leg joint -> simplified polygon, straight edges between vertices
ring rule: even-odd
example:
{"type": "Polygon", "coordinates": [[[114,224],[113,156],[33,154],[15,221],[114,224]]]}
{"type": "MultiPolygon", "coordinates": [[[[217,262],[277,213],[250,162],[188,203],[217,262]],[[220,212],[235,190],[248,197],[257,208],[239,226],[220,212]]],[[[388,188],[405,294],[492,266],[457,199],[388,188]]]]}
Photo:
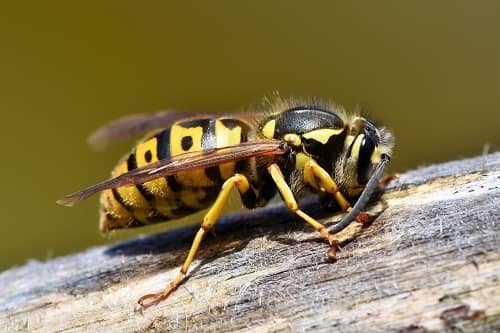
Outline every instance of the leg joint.
{"type": "Polygon", "coordinates": [[[311,159],[306,162],[304,169],[304,178],[305,182],[318,190],[333,194],[338,192],[338,186],[327,171],[322,168],[317,162],[311,159]]]}

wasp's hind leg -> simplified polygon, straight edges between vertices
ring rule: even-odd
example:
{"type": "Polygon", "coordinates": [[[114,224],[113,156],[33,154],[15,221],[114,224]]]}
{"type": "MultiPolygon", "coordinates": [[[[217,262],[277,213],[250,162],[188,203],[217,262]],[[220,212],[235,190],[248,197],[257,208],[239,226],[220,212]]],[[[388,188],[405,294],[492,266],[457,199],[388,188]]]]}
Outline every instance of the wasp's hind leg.
{"type": "Polygon", "coordinates": [[[221,190],[212,206],[206,214],[200,228],[196,234],[187,257],[178,274],[163,291],[157,293],[144,295],[138,301],[138,303],[145,307],[155,304],[169,296],[172,292],[176,290],[183,281],[202,241],[205,236],[215,225],[231,193],[232,188],[236,187],[241,194],[246,192],[251,189],[247,179],[244,175],[236,174],[224,182],[221,190]]]}

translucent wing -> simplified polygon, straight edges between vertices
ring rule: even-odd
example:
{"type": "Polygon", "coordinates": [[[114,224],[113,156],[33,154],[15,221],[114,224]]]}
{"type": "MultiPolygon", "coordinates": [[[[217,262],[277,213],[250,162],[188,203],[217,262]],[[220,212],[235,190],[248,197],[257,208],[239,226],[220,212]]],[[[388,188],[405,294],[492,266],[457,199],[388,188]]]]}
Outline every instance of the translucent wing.
{"type": "Polygon", "coordinates": [[[96,149],[102,149],[115,142],[123,141],[137,136],[140,134],[150,130],[168,127],[177,120],[191,117],[196,113],[188,112],[169,111],[167,110],[149,114],[137,114],[125,116],[112,121],[97,129],[94,133],[89,136],[88,141],[89,145],[96,149]]]}
{"type": "Polygon", "coordinates": [[[185,171],[213,166],[228,162],[243,160],[251,157],[280,155],[285,153],[286,149],[281,141],[269,139],[260,139],[242,143],[236,146],[213,149],[206,152],[196,152],[183,154],[169,160],[162,160],[148,165],[144,167],[135,169],[119,176],[97,184],[59,199],[56,203],[66,206],[72,206],[78,203],[96,193],[103,190],[123,186],[143,183],[157,178],[175,174],[181,171],[185,171]]]}
{"type": "MultiPolygon", "coordinates": [[[[125,116],[112,121],[97,129],[94,133],[90,135],[87,141],[93,149],[101,150],[113,143],[123,141],[137,136],[151,130],[170,127],[175,122],[183,119],[198,118],[202,117],[210,118],[224,116],[226,114],[216,113],[200,113],[185,111],[180,111],[167,110],[149,114],[137,114],[125,116]]],[[[253,118],[257,114],[248,113],[233,113],[229,116],[243,120],[253,118]]]]}

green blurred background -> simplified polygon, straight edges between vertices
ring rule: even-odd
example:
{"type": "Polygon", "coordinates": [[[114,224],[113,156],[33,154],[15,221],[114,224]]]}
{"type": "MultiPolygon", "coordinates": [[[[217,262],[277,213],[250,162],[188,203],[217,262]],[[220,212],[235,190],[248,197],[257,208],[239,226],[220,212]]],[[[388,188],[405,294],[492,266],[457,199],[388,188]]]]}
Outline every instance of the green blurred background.
{"type": "MultiPolygon", "coordinates": [[[[185,110],[226,111],[258,103],[264,95],[279,91],[281,95],[316,96],[333,99],[351,109],[360,105],[370,116],[395,131],[397,145],[390,171],[399,172],[422,165],[481,154],[485,150],[494,151],[500,148],[500,1],[478,1],[306,1],[212,1],[208,2],[132,1],[31,1],[3,2],[0,6],[0,97],[2,157],[0,169],[2,177],[1,203],[0,270],[24,263],[28,258],[44,259],[81,250],[93,245],[116,241],[117,237],[102,238],[97,229],[97,197],[71,209],[56,206],[55,198],[106,178],[119,157],[130,148],[130,143],[120,144],[105,152],[94,153],[86,145],[86,138],[95,128],[116,117],[168,108],[185,110]]],[[[134,233],[126,232],[117,238],[129,237],[134,233]]]]}

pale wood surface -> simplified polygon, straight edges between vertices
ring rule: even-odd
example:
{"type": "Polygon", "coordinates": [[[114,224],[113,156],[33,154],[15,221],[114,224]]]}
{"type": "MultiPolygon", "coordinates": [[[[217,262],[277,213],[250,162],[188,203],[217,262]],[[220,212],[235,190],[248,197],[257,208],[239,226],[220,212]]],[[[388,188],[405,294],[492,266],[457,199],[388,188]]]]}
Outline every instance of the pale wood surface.
{"type": "MultiPolygon", "coordinates": [[[[282,206],[224,219],[217,229],[217,235],[205,241],[190,273],[191,277],[167,300],[143,311],[135,304],[139,296],[159,289],[177,273],[193,236],[193,229],[159,234],[105,247],[92,248],[84,252],[43,262],[33,261],[0,274],[0,332],[155,332],[170,331],[263,332],[316,331],[333,332],[492,332],[500,329],[500,152],[475,158],[435,165],[404,173],[385,190],[380,199],[370,206],[369,212],[380,216],[356,240],[344,246],[337,262],[329,265],[323,258],[328,246],[303,223],[291,217],[282,206]]],[[[316,204],[307,204],[307,210],[325,216],[323,223],[337,222],[342,216],[319,212],[316,204]]]]}

